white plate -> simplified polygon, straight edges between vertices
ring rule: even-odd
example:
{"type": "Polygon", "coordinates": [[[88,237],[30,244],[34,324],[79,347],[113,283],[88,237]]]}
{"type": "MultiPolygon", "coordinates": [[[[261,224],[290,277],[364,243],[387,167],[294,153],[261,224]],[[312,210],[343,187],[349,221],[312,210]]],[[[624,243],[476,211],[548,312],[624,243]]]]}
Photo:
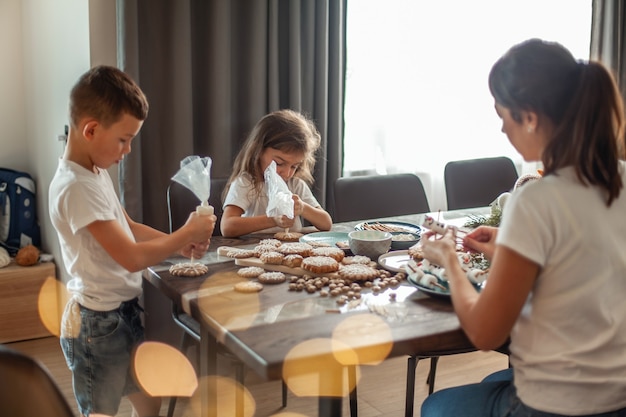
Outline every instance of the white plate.
{"type": "MultiPolygon", "coordinates": [[[[334,247],[339,247],[335,244],[339,242],[344,242],[348,243],[348,233],[344,232],[316,232],[312,233],[306,234],[300,237],[299,241],[305,243],[326,243],[334,247]]],[[[349,248],[342,248],[345,251],[349,250],[349,248]]]]}
{"type": "Polygon", "coordinates": [[[393,251],[382,255],[378,258],[378,262],[380,266],[388,270],[395,272],[405,272],[404,266],[406,265],[411,258],[407,250],[401,250],[399,251],[393,251]]]}

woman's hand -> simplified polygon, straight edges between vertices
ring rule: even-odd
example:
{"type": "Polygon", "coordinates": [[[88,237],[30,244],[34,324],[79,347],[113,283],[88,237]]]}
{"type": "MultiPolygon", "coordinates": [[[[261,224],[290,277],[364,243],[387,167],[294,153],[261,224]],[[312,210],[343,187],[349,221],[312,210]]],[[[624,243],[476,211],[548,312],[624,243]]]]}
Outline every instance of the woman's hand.
{"type": "Polygon", "coordinates": [[[456,253],[456,230],[453,228],[448,228],[445,234],[438,237],[437,233],[430,231],[423,234],[421,238],[421,244],[424,257],[431,262],[444,268],[448,268],[451,263],[449,262],[459,262],[456,253]]]}
{"type": "Polygon", "coordinates": [[[483,253],[488,260],[491,260],[495,251],[495,242],[499,228],[488,226],[480,226],[466,235],[463,240],[463,244],[466,249],[475,252],[483,253]]]}

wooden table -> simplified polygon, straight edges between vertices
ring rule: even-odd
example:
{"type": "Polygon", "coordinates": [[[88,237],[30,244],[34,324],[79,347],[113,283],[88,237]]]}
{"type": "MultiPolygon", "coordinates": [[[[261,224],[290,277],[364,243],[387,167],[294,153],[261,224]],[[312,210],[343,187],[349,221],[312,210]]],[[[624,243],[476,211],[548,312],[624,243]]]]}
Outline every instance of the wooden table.
{"type": "MultiPolygon", "coordinates": [[[[179,278],[171,275],[168,270],[174,258],[150,268],[144,274],[145,279],[201,323],[201,376],[217,374],[217,344],[221,343],[244,363],[264,379],[271,380],[282,379],[284,368],[294,369],[311,368],[307,364],[316,363],[319,372],[316,378],[320,387],[319,416],[341,416],[341,397],[328,394],[331,386],[342,386],[343,368],[402,355],[411,355],[442,350],[466,349],[471,348],[449,301],[431,298],[406,282],[394,289],[390,288],[375,296],[364,291],[364,302],[352,309],[346,307],[338,314],[336,300],[305,292],[288,291],[286,284],[268,285],[259,293],[245,294],[235,292],[232,288],[234,283],[241,279],[236,273],[237,268],[233,259],[217,255],[216,251],[219,246],[253,246],[268,235],[251,235],[238,239],[213,237],[209,252],[201,261],[209,266],[209,273],[197,278],[179,278]],[[391,301],[390,292],[396,293],[396,301],[391,301]],[[333,363],[338,357],[341,363],[333,363]]],[[[486,214],[485,208],[436,213],[431,214],[449,224],[462,225],[469,214],[486,214]]],[[[211,385],[202,395],[203,415],[217,416],[215,386],[211,385]]],[[[423,215],[409,215],[385,219],[420,224],[423,215]]],[[[332,231],[351,231],[358,222],[348,222],[334,225],[332,231]]]]}

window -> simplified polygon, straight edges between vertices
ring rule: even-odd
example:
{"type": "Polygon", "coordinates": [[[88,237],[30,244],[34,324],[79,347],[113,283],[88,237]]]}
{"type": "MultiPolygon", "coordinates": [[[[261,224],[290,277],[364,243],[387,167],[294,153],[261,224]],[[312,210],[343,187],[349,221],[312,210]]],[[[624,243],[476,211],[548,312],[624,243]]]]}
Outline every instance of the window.
{"type": "Polygon", "coordinates": [[[488,73],[494,62],[512,45],[533,37],[560,42],[578,58],[588,60],[591,28],[591,2],[584,0],[527,0],[523,2],[504,0],[448,1],[398,0],[352,0],[347,5],[347,68],[346,83],[344,176],[371,173],[413,172],[418,174],[424,183],[432,210],[445,209],[445,193],[443,185],[443,168],[448,160],[504,155],[511,157],[520,166],[520,173],[532,171],[535,167],[526,167],[501,131],[501,123],[494,110],[487,83],[488,73]]]}

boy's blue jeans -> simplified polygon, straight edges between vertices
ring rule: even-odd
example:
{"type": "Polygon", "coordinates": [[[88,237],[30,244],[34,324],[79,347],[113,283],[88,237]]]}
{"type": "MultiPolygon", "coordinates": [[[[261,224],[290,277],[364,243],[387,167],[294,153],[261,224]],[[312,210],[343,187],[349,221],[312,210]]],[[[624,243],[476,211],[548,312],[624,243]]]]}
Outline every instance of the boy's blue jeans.
{"type": "Polygon", "coordinates": [[[104,312],[91,310],[81,306],[73,299],[68,302],[64,312],[60,342],[68,367],[72,371],[74,392],[81,414],[88,417],[92,412],[116,416],[122,397],[138,391],[132,375],[131,364],[133,349],[143,340],[144,331],[141,319],[141,309],[136,299],[122,303],[118,309],[104,312]]]}
{"type": "MultiPolygon", "coordinates": [[[[490,375],[478,384],[473,384],[441,390],[434,393],[425,400],[421,408],[421,417],[520,417],[566,417],[560,414],[546,413],[533,409],[523,404],[516,395],[516,391],[512,381],[513,369],[507,369],[490,375]]],[[[626,408],[617,411],[580,417],[626,417],[626,408]]]]}

